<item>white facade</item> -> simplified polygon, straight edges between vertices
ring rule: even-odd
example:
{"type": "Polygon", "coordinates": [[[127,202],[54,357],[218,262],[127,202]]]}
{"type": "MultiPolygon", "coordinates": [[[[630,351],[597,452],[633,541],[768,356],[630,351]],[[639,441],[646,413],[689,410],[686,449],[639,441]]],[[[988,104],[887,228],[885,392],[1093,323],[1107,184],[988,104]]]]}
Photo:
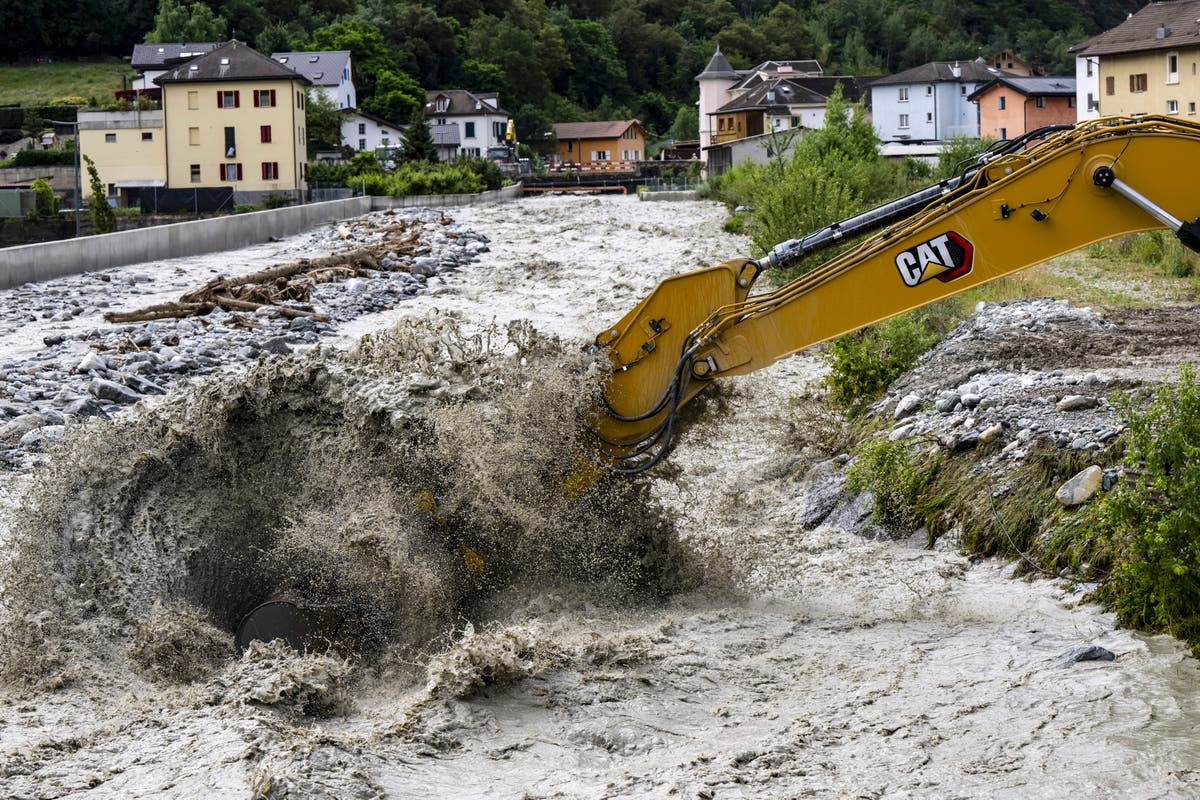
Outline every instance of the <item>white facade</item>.
{"type": "MultiPolygon", "coordinates": [[[[428,91],[425,115],[437,142],[438,136],[437,128],[441,126],[453,126],[457,128],[457,149],[447,146],[439,146],[439,155],[444,161],[459,156],[486,156],[488,148],[506,145],[505,136],[510,115],[498,106],[498,97],[493,94],[476,94],[463,90],[428,91]]],[[[453,142],[455,137],[443,131],[439,139],[444,143],[453,142]]]]}
{"type": "Polygon", "coordinates": [[[341,127],[342,144],[358,152],[374,152],[381,148],[393,148],[398,146],[404,141],[400,127],[379,118],[351,109],[343,112],[341,127]]]}
{"type": "Polygon", "coordinates": [[[940,82],[881,86],[871,88],[873,120],[882,141],[943,141],[952,137],[978,138],[980,134],[978,105],[966,99],[983,83],[967,82],[940,82]]]}
{"type": "Polygon", "coordinates": [[[1099,118],[1100,93],[1099,57],[1086,57],[1081,55],[1076,57],[1076,103],[1077,121],[1099,118]]]}
{"type": "Polygon", "coordinates": [[[771,132],[779,132],[798,127],[812,129],[824,127],[826,110],[825,106],[790,106],[788,115],[770,115],[768,129],[771,132]]]}
{"type": "Polygon", "coordinates": [[[307,51],[305,52],[281,52],[271,54],[272,59],[292,69],[310,80],[315,89],[319,90],[336,108],[343,110],[357,108],[357,95],[353,80],[353,73],[350,51],[307,51]]]}

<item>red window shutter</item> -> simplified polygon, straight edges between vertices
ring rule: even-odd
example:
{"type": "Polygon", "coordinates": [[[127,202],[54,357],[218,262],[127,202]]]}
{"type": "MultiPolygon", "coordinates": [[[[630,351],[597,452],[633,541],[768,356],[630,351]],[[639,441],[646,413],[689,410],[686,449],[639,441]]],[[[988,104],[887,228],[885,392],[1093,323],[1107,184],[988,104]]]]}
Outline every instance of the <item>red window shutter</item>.
{"type": "Polygon", "coordinates": [[[224,108],[223,99],[223,92],[219,90],[216,92],[217,106],[219,108],[224,108]]]}
{"type": "Polygon", "coordinates": [[[270,93],[270,99],[269,103],[270,107],[276,107],[276,90],[271,88],[270,93]]]}
{"type": "Polygon", "coordinates": [[[253,106],[258,107],[260,103],[260,90],[253,90],[253,106]]]}
{"type": "Polygon", "coordinates": [[[243,180],[243,166],[239,161],[236,165],[236,179],[239,181],[243,180]]]}
{"type": "Polygon", "coordinates": [[[240,91],[235,89],[233,93],[234,101],[234,108],[240,108],[240,91]]]}
{"type": "Polygon", "coordinates": [[[260,128],[260,143],[270,143],[272,140],[272,133],[270,125],[262,125],[260,128]]]}
{"type": "Polygon", "coordinates": [[[269,167],[268,162],[262,162],[261,167],[261,178],[266,181],[269,177],[268,171],[269,167]]]}

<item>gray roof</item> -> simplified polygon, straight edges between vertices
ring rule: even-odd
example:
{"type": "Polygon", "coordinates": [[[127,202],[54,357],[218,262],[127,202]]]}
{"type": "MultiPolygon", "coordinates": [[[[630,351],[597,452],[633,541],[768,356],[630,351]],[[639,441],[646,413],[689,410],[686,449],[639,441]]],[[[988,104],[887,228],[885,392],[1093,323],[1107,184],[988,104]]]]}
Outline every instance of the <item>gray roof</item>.
{"type": "Polygon", "coordinates": [[[737,79],[741,77],[741,73],[737,72],[730,64],[721,51],[719,45],[714,54],[703,71],[696,78],[696,80],[711,78],[720,78],[737,79]]]}
{"type": "Polygon", "coordinates": [[[256,80],[299,80],[307,84],[308,79],[251,48],[240,41],[232,40],[207,53],[171,68],[154,80],[158,84],[182,82],[210,82],[256,80]]]}
{"type": "Polygon", "coordinates": [[[989,67],[983,62],[971,60],[930,62],[893,75],[884,77],[873,81],[871,86],[900,85],[922,83],[953,82],[958,83],[985,82],[1007,73],[989,67]],[[959,75],[953,74],[957,68],[959,75]]]}
{"type": "Polygon", "coordinates": [[[321,86],[335,86],[340,83],[343,71],[350,61],[351,51],[332,51],[280,52],[270,54],[270,58],[292,69],[309,79],[313,84],[321,86]]]}
{"type": "Polygon", "coordinates": [[[426,105],[424,111],[427,116],[477,115],[483,113],[499,114],[506,116],[511,116],[508,112],[500,108],[498,102],[498,93],[475,93],[460,89],[436,90],[426,91],[426,105]],[[448,105],[446,111],[436,111],[435,102],[440,96],[448,100],[448,105]]]}
{"type": "Polygon", "coordinates": [[[1071,52],[1077,52],[1085,56],[1102,56],[1200,45],[1200,0],[1175,0],[1171,2],[1157,2],[1148,4],[1119,25],[1071,48],[1071,52]]]}
{"type": "Polygon", "coordinates": [[[997,77],[980,87],[968,96],[968,100],[974,100],[994,86],[1001,85],[1008,87],[1027,97],[1046,96],[1074,96],[1076,92],[1076,79],[1072,76],[1047,76],[1027,77],[1009,76],[1005,75],[997,77]]]}
{"type": "Polygon", "coordinates": [[[730,113],[735,111],[758,109],[764,110],[783,109],[793,105],[823,105],[838,85],[842,85],[843,97],[850,102],[857,102],[871,79],[851,76],[811,76],[813,77],[775,78],[765,81],[711,113],[730,113]]]}
{"type": "Polygon", "coordinates": [[[131,59],[131,65],[135,70],[142,71],[149,69],[164,69],[169,62],[174,62],[181,59],[188,60],[202,54],[209,52],[219,46],[220,42],[175,42],[173,43],[152,43],[135,45],[131,59]]]}
{"type": "Polygon", "coordinates": [[[818,61],[810,59],[804,60],[774,61],[763,62],[749,70],[741,71],[740,80],[732,89],[736,90],[754,87],[762,82],[780,77],[790,78],[797,77],[811,77],[823,74],[823,70],[818,61]]]}

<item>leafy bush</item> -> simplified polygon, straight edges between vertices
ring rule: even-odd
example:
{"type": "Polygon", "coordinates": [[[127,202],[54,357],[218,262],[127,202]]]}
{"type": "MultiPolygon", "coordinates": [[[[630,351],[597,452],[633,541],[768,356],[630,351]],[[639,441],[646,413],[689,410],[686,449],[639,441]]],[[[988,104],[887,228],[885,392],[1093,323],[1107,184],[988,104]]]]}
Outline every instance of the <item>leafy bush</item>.
{"type": "Polygon", "coordinates": [[[1093,258],[1112,259],[1130,259],[1156,267],[1166,276],[1177,278],[1189,277],[1197,274],[1197,264],[1198,256],[1182,245],[1174,234],[1164,230],[1156,230],[1126,235],[1088,245],[1086,253],[1093,258]]]}
{"type": "Polygon", "coordinates": [[[51,186],[43,179],[39,178],[33,181],[32,186],[35,196],[36,215],[40,218],[47,218],[54,217],[57,212],[59,198],[55,195],[51,186]]]}
{"type": "Polygon", "coordinates": [[[388,175],[367,173],[352,175],[347,180],[347,184],[355,187],[363,185],[368,195],[405,196],[472,193],[498,188],[504,184],[504,176],[495,164],[484,159],[470,158],[447,162],[407,162],[388,175]]]}
{"type": "Polygon", "coordinates": [[[941,150],[933,176],[938,181],[947,179],[959,175],[965,167],[979,155],[988,150],[996,141],[988,138],[977,139],[959,136],[949,138],[941,150]]]}
{"type": "Polygon", "coordinates": [[[852,414],[858,413],[868,404],[878,398],[897,377],[914,366],[918,358],[941,339],[958,318],[954,304],[937,303],[924,309],[914,310],[833,340],[821,354],[830,368],[825,380],[832,400],[850,409],[852,414]]]}
{"type": "Polygon", "coordinates": [[[1118,550],[1117,566],[1102,595],[1115,605],[1120,623],[1149,630],[1167,632],[1190,642],[1194,650],[1200,649],[1200,387],[1194,366],[1181,367],[1178,384],[1159,388],[1147,404],[1145,398],[1127,396],[1118,402],[1128,424],[1125,466],[1133,482],[1105,495],[1095,509],[1095,534],[1118,550]]]}
{"type": "Polygon", "coordinates": [[[112,208],[108,203],[105,188],[92,159],[84,154],[83,159],[86,164],[89,177],[90,192],[87,201],[91,215],[94,233],[101,234],[113,232],[116,227],[115,215],[112,208]]]}
{"type": "Polygon", "coordinates": [[[73,151],[65,150],[49,150],[25,149],[17,152],[12,160],[12,166],[19,167],[33,167],[62,165],[73,166],[75,162],[75,156],[73,151]]]}
{"type": "Polygon", "coordinates": [[[908,533],[922,526],[924,520],[918,510],[918,502],[933,478],[933,469],[919,461],[910,450],[911,444],[904,441],[891,442],[885,439],[877,439],[864,443],[847,472],[848,487],[858,491],[869,490],[874,498],[873,514],[875,521],[889,531],[898,534],[908,533]]]}

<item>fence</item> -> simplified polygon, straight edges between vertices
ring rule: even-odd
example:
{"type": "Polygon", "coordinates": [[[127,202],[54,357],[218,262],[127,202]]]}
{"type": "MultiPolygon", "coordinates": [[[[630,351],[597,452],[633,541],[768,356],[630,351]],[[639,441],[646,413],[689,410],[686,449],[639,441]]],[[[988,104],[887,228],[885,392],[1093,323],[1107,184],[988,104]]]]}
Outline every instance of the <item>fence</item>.
{"type": "Polygon", "coordinates": [[[180,189],[170,189],[155,187],[147,187],[139,189],[139,200],[142,213],[150,214],[167,213],[211,213],[219,211],[231,211],[234,206],[233,188],[227,187],[219,187],[180,189]]]}

